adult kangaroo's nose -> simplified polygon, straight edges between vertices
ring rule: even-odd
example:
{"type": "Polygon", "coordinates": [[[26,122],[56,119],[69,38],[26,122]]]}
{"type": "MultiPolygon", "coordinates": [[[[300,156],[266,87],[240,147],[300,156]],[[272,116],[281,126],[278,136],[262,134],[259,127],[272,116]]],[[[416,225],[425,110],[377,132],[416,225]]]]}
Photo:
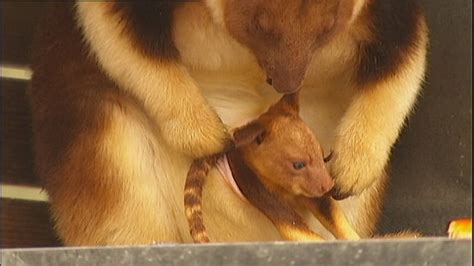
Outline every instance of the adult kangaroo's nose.
{"type": "Polygon", "coordinates": [[[295,93],[300,89],[302,82],[304,78],[304,73],[303,71],[292,73],[294,71],[289,71],[286,69],[277,69],[271,76],[269,75],[267,79],[267,83],[271,85],[277,92],[285,94],[295,93]]]}
{"type": "Polygon", "coordinates": [[[267,76],[266,82],[274,88],[278,93],[288,94],[297,92],[301,87],[306,74],[309,62],[310,55],[309,50],[305,52],[299,52],[291,55],[278,54],[281,55],[266,61],[265,59],[262,65],[267,76]]]}

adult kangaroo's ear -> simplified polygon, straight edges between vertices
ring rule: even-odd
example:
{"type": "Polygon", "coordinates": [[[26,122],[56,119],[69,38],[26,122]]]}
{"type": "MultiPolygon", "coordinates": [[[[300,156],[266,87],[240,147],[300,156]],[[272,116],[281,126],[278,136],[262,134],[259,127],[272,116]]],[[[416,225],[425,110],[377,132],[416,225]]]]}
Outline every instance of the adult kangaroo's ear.
{"type": "Polygon", "coordinates": [[[238,147],[249,144],[257,140],[260,144],[263,139],[265,132],[265,128],[262,124],[257,121],[253,121],[239,128],[235,129],[233,134],[235,146],[238,147]]]}

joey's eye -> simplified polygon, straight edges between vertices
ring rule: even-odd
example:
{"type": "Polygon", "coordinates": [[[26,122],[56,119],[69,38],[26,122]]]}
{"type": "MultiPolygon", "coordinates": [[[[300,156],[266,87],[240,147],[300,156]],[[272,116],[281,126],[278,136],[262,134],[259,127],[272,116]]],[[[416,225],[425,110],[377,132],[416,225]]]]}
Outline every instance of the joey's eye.
{"type": "Polygon", "coordinates": [[[261,134],[257,136],[256,141],[259,146],[263,141],[264,139],[264,136],[265,135],[261,134]]]}
{"type": "Polygon", "coordinates": [[[305,163],[301,161],[296,161],[298,162],[293,162],[293,167],[295,170],[299,170],[303,169],[306,165],[305,163]]]}

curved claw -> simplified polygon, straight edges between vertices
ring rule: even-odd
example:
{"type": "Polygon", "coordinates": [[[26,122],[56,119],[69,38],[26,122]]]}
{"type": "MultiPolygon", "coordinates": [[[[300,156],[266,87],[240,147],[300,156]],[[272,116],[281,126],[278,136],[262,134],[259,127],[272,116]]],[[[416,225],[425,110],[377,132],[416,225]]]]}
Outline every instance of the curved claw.
{"type": "Polygon", "coordinates": [[[333,150],[330,150],[329,156],[328,154],[326,157],[324,157],[323,161],[326,163],[330,161],[333,157],[333,150]]]}
{"type": "Polygon", "coordinates": [[[351,196],[353,195],[350,193],[345,193],[341,192],[338,188],[334,187],[333,187],[329,193],[332,197],[333,198],[338,201],[343,200],[351,196]]]}

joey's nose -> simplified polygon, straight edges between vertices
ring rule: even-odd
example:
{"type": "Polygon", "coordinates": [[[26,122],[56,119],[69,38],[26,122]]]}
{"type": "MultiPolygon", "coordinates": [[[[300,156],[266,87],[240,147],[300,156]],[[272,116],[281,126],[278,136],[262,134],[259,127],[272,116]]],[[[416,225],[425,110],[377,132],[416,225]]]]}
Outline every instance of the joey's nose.
{"type": "Polygon", "coordinates": [[[334,186],[334,181],[330,178],[325,179],[321,184],[320,187],[322,193],[325,194],[331,190],[334,186]]]}
{"type": "Polygon", "coordinates": [[[334,182],[327,171],[316,172],[310,179],[309,177],[310,183],[307,183],[306,189],[307,195],[305,196],[312,197],[319,197],[323,196],[329,192],[331,191],[334,186],[334,182]]]}
{"type": "Polygon", "coordinates": [[[334,182],[333,180],[327,171],[322,171],[319,176],[320,188],[321,192],[324,194],[328,193],[334,186],[334,182]]]}

